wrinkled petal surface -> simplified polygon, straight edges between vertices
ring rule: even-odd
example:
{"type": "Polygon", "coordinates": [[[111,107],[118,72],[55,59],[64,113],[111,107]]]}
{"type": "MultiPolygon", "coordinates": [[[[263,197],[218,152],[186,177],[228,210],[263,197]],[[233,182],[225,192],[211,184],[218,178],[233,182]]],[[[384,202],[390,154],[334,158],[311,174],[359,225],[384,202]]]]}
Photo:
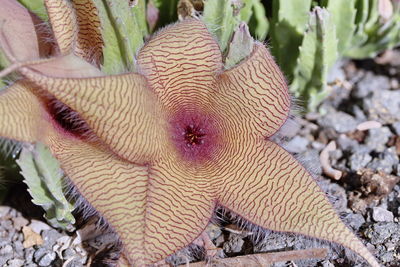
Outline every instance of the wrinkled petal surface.
{"type": "Polygon", "coordinates": [[[139,163],[146,163],[154,158],[165,135],[162,121],[163,117],[158,110],[157,102],[152,92],[146,88],[147,83],[143,76],[133,73],[129,74],[91,78],[53,78],[29,68],[24,68],[20,71],[39,87],[46,91],[75,111],[79,113],[95,134],[117,154],[125,159],[139,163]]]}
{"type": "Polygon", "coordinates": [[[100,30],[101,25],[98,16],[97,10],[92,0],[75,0],[70,2],[62,0],[46,0],[45,2],[53,32],[61,54],[67,54],[72,52],[89,62],[99,66],[102,58],[102,49],[103,43],[100,30]]]}
{"type": "Polygon", "coordinates": [[[274,61],[268,50],[260,43],[255,43],[252,54],[243,62],[234,68],[225,72],[220,76],[218,93],[221,95],[215,98],[214,105],[218,106],[220,99],[228,99],[232,102],[231,105],[236,106],[240,109],[235,116],[238,123],[246,123],[248,131],[257,136],[270,137],[279,130],[288,117],[290,109],[290,98],[287,86],[282,73],[274,61]]]}
{"type": "Polygon", "coordinates": [[[229,173],[221,177],[225,182],[220,199],[221,204],[242,216],[253,223],[272,230],[298,233],[341,244],[351,249],[364,257],[373,266],[380,266],[362,243],[341,221],[324,194],[309,173],[286,151],[271,141],[261,141],[253,146],[252,151],[248,153],[246,158],[240,158],[229,173]]]}
{"type": "Polygon", "coordinates": [[[198,20],[191,19],[167,27],[154,36],[140,51],[138,57],[139,71],[147,77],[151,89],[155,91],[162,103],[170,109],[176,110],[175,105],[184,101],[190,103],[194,102],[193,98],[206,94],[212,89],[216,74],[222,71],[222,57],[217,43],[208,31],[205,25],[198,20]]]}

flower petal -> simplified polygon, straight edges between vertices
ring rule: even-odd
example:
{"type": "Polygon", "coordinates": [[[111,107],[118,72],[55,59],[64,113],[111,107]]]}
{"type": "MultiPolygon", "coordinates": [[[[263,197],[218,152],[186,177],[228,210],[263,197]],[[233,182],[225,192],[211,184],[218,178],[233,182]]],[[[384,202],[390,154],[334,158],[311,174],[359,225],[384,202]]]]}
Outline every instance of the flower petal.
{"type": "Polygon", "coordinates": [[[171,105],[175,100],[175,103],[193,99],[197,93],[201,93],[205,94],[213,87],[210,85],[214,83],[216,74],[222,70],[222,60],[220,51],[218,45],[201,21],[194,19],[189,19],[168,27],[162,30],[145,45],[139,53],[138,57],[139,71],[147,77],[151,87],[159,97],[164,105],[171,105]]]}
{"type": "Polygon", "coordinates": [[[61,54],[66,54],[73,52],[87,61],[91,63],[95,63],[96,67],[100,65],[102,56],[102,49],[103,43],[100,30],[100,21],[98,17],[97,10],[92,0],[74,1],[71,2],[62,0],[46,0],[45,2],[51,24],[55,38],[60,50],[61,54]]]}
{"type": "Polygon", "coordinates": [[[70,1],[54,0],[46,0],[45,4],[53,32],[54,36],[59,48],[61,54],[67,54],[72,52],[73,46],[75,42],[76,36],[78,30],[77,25],[75,21],[75,16],[70,1]]]}
{"type": "Polygon", "coordinates": [[[0,40],[8,42],[8,46],[1,42],[2,49],[7,48],[11,50],[10,52],[19,60],[24,61],[39,58],[39,42],[38,37],[34,23],[35,20],[39,20],[37,17],[24,8],[21,4],[14,0],[4,0],[1,2],[0,15],[0,20],[1,22],[0,27],[1,33],[5,40],[2,37],[0,40]]]}
{"type": "Polygon", "coordinates": [[[160,113],[154,94],[148,89],[146,79],[142,76],[134,73],[122,75],[95,77],[97,78],[54,78],[38,72],[28,67],[20,68],[21,73],[38,86],[78,113],[98,137],[116,153],[125,159],[139,163],[146,163],[155,157],[161,143],[161,139],[166,137],[162,121],[163,117],[160,113]]]}
{"type": "Polygon", "coordinates": [[[147,232],[145,248],[152,263],[155,263],[165,258],[169,255],[186,246],[196,239],[205,228],[209,222],[215,207],[215,194],[214,190],[210,185],[210,179],[204,179],[205,181],[195,179],[197,169],[187,170],[183,170],[176,166],[179,164],[171,159],[163,158],[163,160],[156,163],[149,168],[149,182],[147,196],[147,203],[146,230],[147,232]]]}
{"type": "Polygon", "coordinates": [[[45,126],[45,112],[43,106],[35,95],[27,89],[27,83],[22,81],[16,83],[11,87],[0,92],[0,136],[20,141],[29,142],[33,142],[38,141],[39,137],[46,127],[45,126]]]}
{"type": "MultiPolygon", "coordinates": [[[[260,43],[256,43],[253,48],[253,51],[249,58],[234,68],[222,74],[219,81],[219,91],[222,95],[226,95],[226,99],[219,96],[216,101],[231,101],[233,106],[240,106],[235,115],[239,117],[237,120],[241,122],[245,122],[250,126],[250,130],[260,136],[269,137],[278,131],[287,118],[290,110],[290,98],[285,80],[279,68],[274,61],[268,50],[260,43]]],[[[219,106],[218,102],[214,104],[219,106]]]]}
{"type": "Polygon", "coordinates": [[[205,192],[201,193],[197,190],[201,185],[187,179],[186,173],[176,171],[170,166],[171,162],[157,164],[153,166],[132,164],[117,157],[105,149],[61,135],[56,135],[48,138],[48,144],[53,153],[60,162],[62,167],[81,193],[102,216],[108,221],[118,234],[123,244],[123,253],[132,265],[143,266],[156,262],[184,247],[198,236],[206,226],[214,208],[214,203],[210,200],[209,194],[204,187],[205,192]]]}
{"type": "Polygon", "coordinates": [[[220,199],[222,205],[241,215],[246,219],[265,228],[278,231],[297,233],[337,243],[351,249],[360,255],[373,266],[380,266],[368,250],[346,226],[341,221],[324,194],[309,173],[286,151],[271,141],[260,141],[250,155],[244,158],[237,158],[229,177],[221,190],[222,193],[220,199]]]}

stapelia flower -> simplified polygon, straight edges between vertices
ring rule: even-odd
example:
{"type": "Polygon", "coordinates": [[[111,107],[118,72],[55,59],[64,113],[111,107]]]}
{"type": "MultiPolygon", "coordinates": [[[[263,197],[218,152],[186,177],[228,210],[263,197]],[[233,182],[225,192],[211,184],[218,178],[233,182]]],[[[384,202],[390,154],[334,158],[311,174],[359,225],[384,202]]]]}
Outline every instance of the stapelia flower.
{"type": "MultiPolygon", "coordinates": [[[[44,142],[60,162],[63,169],[81,194],[107,221],[119,235],[123,245],[123,253],[129,266],[145,266],[159,261],[195,240],[207,225],[216,206],[220,205],[238,214],[250,222],[272,230],[297,233],[337,243],[353,250],[373,266],[380,266],[369,251],[341,221],[309,172],[286,151],[277,144],[269,140],[287,120],[290,107],[290,99],[284,78],[268,51],[261,43],[255,42],[251,55],[234,68],[224,71],[219,47],[202,22],[191,19],[167,27],[154,36],[140,51],[137,58],[138,72],[111,76],[101,76],[90,66],[79,63],[77,68],[87,76],[92,71],[96,77],[77,78],[79,72],[70,69],[73,64],[59,65],[70,54],[81,55],[74,50],[77,30],[73,21],[65,22],[66,13],[58,8],[48,8],[53,31],[61,33],[74,33],[68,40],[61,34],[54,34],[62,56],[18,65],[19,72],[25,77],[0,94],[0,136],[25,142],[44,142]],[[78,122],[79,127],[73,127],[58,117],[62,111],[78,122]]],[[[22,60],[12,48],[23,44],[22,36],[13,38],[5,34],[0,41],[10,58],[22,60]]],[[[55,7],[64,1],[46,1],[47,5],[55,7]]]]}

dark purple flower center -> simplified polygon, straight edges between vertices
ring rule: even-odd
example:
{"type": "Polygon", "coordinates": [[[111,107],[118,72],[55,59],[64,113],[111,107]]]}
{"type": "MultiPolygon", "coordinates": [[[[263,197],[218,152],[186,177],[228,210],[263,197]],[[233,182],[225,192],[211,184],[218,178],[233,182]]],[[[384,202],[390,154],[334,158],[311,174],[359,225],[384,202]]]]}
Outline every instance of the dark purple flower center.
{"type": "Polygon", "coordinates": [[[213,153],[217,143],[217,136],[218,136],[214,119],[198,112],[189,112],[191,113],[179,112],[171,122],[172,130],[173,131],[172,138],[179,154],[186,160],[196,161],[200,160],[209,159],[213,153]]]}

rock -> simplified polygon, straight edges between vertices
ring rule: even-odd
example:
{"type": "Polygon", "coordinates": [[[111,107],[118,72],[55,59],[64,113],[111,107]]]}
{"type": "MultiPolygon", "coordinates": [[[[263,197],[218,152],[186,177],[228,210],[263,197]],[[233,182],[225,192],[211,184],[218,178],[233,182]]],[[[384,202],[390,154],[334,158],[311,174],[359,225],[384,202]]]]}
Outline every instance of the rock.
{"type": "Polygon", "coordinates": [[[357,98],[364,98],[376,91],[387,90],[389,90],[391,86],[389,78],[385,76],[379,76],[375,75],[371,72],[366,72],[365,76],[361,78],[354,90],[352,91],[352,95],[357,98]]]}
{"type": "Polygon", "coordinates": [[[356,231],[358,231],[363,224],[365,223],[365,219],[364,218],[361,214],[355,213],[349,213],[342,217],[342,219],[347,223],[345,224],[351,227],[356,231]]]}
{"type": "Polygon", "coordinates": [[[43,246],[44,246],[49,249],[52,249],[53,245],[56,244],[57,240],[63,235],[58,232],[58,231],[54,229],[49,229],[51,230],[43,230],[41,234],[43,241],[43,246]]]}
{"type": "Polygon", "coordinates": [[[42,247],[35,251],[35,252],[33,256],[34,262],[43,267],[48,266],[49,266],[56,260],[57,256],[58,255],[54,252],[45,248],[42,247]]]}
{"type": "Polygon", "coordinates": [[[11,259],[7,261],[7,263],[6,267],[20,267],[24,266],[24,260],[22,259],[11,259]]]}
{"type": "Polygon", "coordinates": [[[13,247],[12,246],[8,244],[9,245],[3,246],[5,247],[0,248],[0,256],[2,257],[8,254],[12,254],[13,250],[13,247]]]}
{"type": "Polygon", "coordinates": [[[359,106],[355,105],[354,105],[352,109],[352,111],[356,119],[361,122],[369,120],[367,118],[367,117],[364,112],[359,106]]]}
{"type": "Polygon", "coordinates": [[[322,267],[335,267],[335,265],[328,260],[325,260],[321,262],[320,265],[322,267]]]}
{"type": "Polygon", "coordinates": [[[388,174],[392,173],[393,169],[399,161],[396,151],[394,147],[392,147],[384,150],[384,152],[382,153],[370,163],[367,166],[367,167],[378,171],[382,171],[388,174]]]}
{"type": "Polygon", "coordinates": [[[22,227],[27,225],[29,222],[28,220],[23,217],[15,217],[13,218],[12,219],[13,223],[15,227],[18,231],[21,230],[22,227]]]}
{"type": "Polygon", "coordinates": [[[30,224],[28,226],[35,232],[39,234],[44,230],[49,230],[52,228],[49,225],[43,222],[33,219],[32,219],[30,224]]]}
{"type": "Polygon", "coordinates": [[[374,224],[367,227],[364,231],[364,235],[368,238],[369,238],[371,243],[375,245],[382,244],[389,242],[397,243],[400,242],[400,226],[398,223],[388,222],[379,222],[374,224]]]}
{"type": "Polygon", "coordinates": [[[391,124],[395,122],[400,121],[400,90],[392,91],[384,91],[378,90],[373,92],[373,98],[365,98],[363,102],[364,109],[367,113],[370,120],[376,120],[384,124],[391,124]]]}
{"type": "Polygon", "coordinates": [[[386,147],[386,143],[390,140],[389,139],[392,135],[389,128],[387,127],[382,127],[380,128],[370,129],[365,141],[366,145],[377,152],[383,152],[386,147]]]}
{"type": "Polygon", "coordinates": [[[5,246],[0,248],[0,266],[5,266],[8,260],[13,258],[13,249],[11,245],[7,244],[5,246]]]}
{"type": "Polygon", "coordinates": [[[352,154],[349,159],[349,166],[352,171],[356,171],[367,166],[367,165],[372,159],[372,157],[367,153],[354,153],[356,154],[352,154]]]}
{"type": "Polygon", "coordinates": [[[393,222],[394,217],[392,212],[380,207],[374,207],[372,210],[372,217],[375,222],[393,222]]]}
{"type": "Polygon", "coordinates": [[[326,115],[322,117],[318,120],[318,123],[325,128],[331,128],[335,130],[336,132],[340,133],[344,133],[352,131],[356,129],[357,123],[357,122],[354,117],[344,112],[340,111],[330,110],[326,115]]]}
{"type": "Polygon", "coordinates": [[[82,267],[84,266],[78,259],[74,259],[68,263],[65,267],[82,267]]]}
{"type": "Polygon", "coordinates": [[[231,233],[229,237],[229,238],[228,242],[225,242],[223,246],[223,249],[225,253],[238,253],[242,251],[242,249],[244,242],[242,236],[237,234],[231,233]]]}
{"type": "Polygon", "coordinates": [[[303,137],[299,136],[296,136],[286,144],[284,145],[285,149],[292,153],[301,153],[306,151],[307,149],[307,145],[309,144],[309,140],[303,137]]]}
{"type": "Polygon", "coordinates": [[[343,134],[341,134],[337,140],[337,144],[340,149],[344,151],[355,151],[359,145],[359,143],[355,140],[350,138],[343,134]]]}
{"type": "Polygon", "coordinates": [[[400,121],[393,123],[392,126],[394,130],[394,133],[398,136],[400,136],[400,121]]]}

